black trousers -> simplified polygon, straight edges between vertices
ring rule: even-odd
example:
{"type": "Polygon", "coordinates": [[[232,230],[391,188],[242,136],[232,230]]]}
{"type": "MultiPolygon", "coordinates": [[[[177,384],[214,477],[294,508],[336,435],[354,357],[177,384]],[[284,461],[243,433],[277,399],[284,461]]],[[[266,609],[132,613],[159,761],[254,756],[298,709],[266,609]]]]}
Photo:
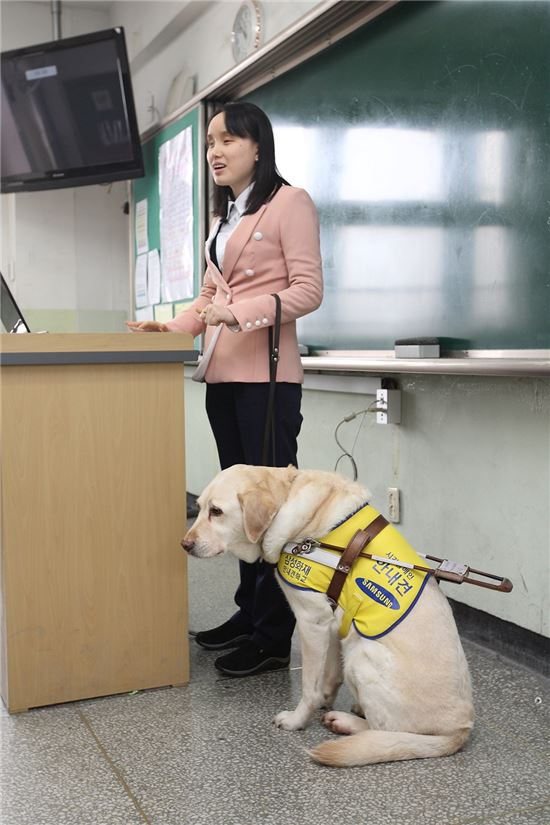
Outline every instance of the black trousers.
{"type": "MultiPolygon", "coordinates": [[[[261,466],[269,387],[268,383],[235,383],[206,384],[206,410],[217,446],[221,469],[239,463],[261,466]]],[[[235,601],[239,609],[231,619],[251,632],[253,640],[262,648],[274,648],[282,655],[288,652],[295,623],[294,617],[276,580],[273,567],[260,561],[251,564],[240,561],[240,584],[235,595],[235,601]]],[[[290,464],[297,466],[297,438],[301,425],[301,384],[277,383],[274,408],[275,436],[275,465],[284,467],[290,464]]]]}

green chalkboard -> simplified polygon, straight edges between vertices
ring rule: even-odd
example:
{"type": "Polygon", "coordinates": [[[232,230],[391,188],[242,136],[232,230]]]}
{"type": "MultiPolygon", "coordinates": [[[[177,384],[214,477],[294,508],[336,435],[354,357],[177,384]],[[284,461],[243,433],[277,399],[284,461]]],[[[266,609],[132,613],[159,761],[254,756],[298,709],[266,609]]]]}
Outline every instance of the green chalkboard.
{"type": "Polygon", "coordinates": [[[305,63],[247,96],[267,111],[274,125],[279,169],[291,183],[308,189],[319,209],[326,290],[322,308],[299,322],[299,340],[317,349],[391,349],[396,338],[438,336],[453,349],[537,349],[550,347],[550,4],[546,2],[449,2],[404,2],[305,63]]]}
{"type": "MultiPolygon", "coordinates": [[[[199,240],[202,216],[199,210],[199,152],[203,150],[199,146],[199,128],[201,109],[197,107],[163,129],[143,143],[145,176],[133,182],[132,193],[133,197],[134,221],[136,204],[143,199],[147,199],[147,221],[149,249],[161,249],[160,240],[159,158],[159,151],[161,146],[186,128],[191,127],[193,160],[193,211],[194,215],[193,230],[194,280],[193,295],[196,296],[200,287],[200,279],[202,272],[202,252],[199,248],[199,240]]],[[[134,248],[134,257],[138,249],[134,248]]]]}

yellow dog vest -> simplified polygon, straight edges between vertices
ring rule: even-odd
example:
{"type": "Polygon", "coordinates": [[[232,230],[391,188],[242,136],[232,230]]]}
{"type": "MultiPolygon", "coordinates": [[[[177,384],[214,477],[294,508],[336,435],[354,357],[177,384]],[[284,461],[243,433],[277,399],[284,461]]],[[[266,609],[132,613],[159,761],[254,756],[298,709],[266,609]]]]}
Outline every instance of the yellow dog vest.
{"type": "MultiPolygon", "coordinates": [[[[386,558],[389,562],[382,562],[360,557],[356,561],[346,579],[338,601],[344,613],[339,631],[341,637],[347,636],[351,623],[360,635],[373,639],[383,636],[395,627],[413,608],[422,592],[429,575],[421,571],[393,565],[392,559],[412,565],[425,563],[392,525],[388,524],[366,547],[365,552],[386,558]]],[[[285,545],[278,564],[278,573],[287,584],[298,589],[326,592],[341,554],[327,549],[315,550],[310,554],[296,555],[285,550],[292,545],[285,545]]],[[[345,548],[357,530],[366,528],[380,513],[367,504],[326,535],[319,541],[345,548]]]]}

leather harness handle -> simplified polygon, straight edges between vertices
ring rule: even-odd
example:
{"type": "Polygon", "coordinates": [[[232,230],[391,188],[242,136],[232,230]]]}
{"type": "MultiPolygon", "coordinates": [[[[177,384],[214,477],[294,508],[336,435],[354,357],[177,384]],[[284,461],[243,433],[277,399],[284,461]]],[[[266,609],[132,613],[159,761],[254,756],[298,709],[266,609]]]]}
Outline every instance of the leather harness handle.
{"type": "Polygon", "coordinates": [[[428,567],[415,564],[403,564],[396,559],[386,560],[363,551],[364,547],[389,523],[381,514],[367,528],[356,532],[346,548],[313,539],[306,539],[304,544],[298,545],[293,552],[308,552],[313,545],[342,553],[340,561],[327,591],[327,595],[332,602],[331,608],[335,609],[346,577],[358,556],[421,571],[429,575],[433,575],[436,580],[442,580],[458,584],[466,583],[501,592],[511,592],[513,588],[512,582],[507,578],[488,573],[472,568],[468,565],[459,565],[454,562],[431,555],[425,555],[424,558],[440,563],[437,568],[428,567]],[[498,585],[471,577],[469,573],[496,581],[498,585]]]}
{"type": "Polygon", "coordinates": [[[382,515],[378,515],[366,528],[356,532],[343,552],[337,567],[327,590],[327,596],[331,602],[333,610],[336,608],[340,594],[344,585],[347,576],[350,571],[353,564],[364,548],[388,525],[388,521],[382,515]]]}

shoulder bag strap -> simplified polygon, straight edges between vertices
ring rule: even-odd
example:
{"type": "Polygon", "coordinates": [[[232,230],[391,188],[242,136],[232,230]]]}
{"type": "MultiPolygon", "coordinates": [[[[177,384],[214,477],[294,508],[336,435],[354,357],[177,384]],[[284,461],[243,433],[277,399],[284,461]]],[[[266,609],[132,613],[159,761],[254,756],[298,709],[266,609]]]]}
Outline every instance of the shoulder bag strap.
{"type": "Polygon", "coordinates": [[[281,301],[279,295],[275,293],[273,296],[276,304],[275,313],[275,321],[274,326],[269,328],[269,373],[270,379],[263,447],[262,464],[268,467],[269,453],[269,445],[271,440],[271,466],[276,466],[275,455],[274,405],[276,386],[276,376],[279,357],[279,347],[281,316],[281,301]]]}

